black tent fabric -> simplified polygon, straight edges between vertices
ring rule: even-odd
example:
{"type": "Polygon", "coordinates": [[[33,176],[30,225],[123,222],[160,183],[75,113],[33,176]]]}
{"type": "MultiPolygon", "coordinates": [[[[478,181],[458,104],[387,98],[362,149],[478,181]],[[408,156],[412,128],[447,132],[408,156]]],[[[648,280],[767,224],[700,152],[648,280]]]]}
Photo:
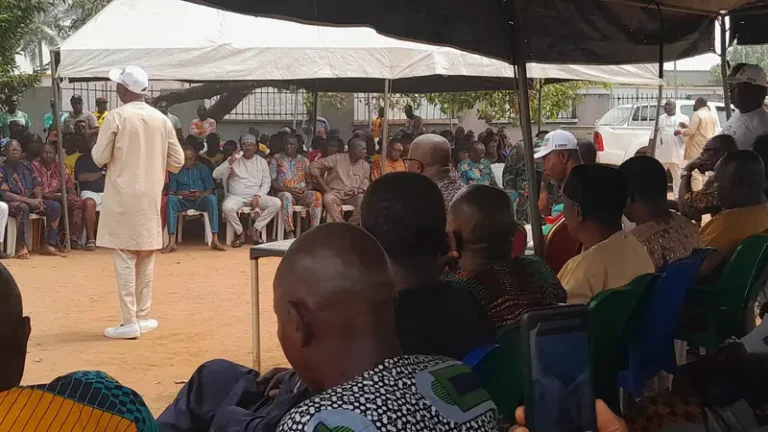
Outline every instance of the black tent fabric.
{"type": "MultiPolygon", "coordinates": [[[[549,63],[609,64],[659,62],[659,43],[664,43],[664,60],[673,60],[713,51],[714,15],[693,14],[656,6],[652,1],[642,7],[635,3],[642,0],[533,0],[524,2],[524,31],[528,52],[526,60],[549,63]]],[[[386,35],[454,47],[515,63],[515,21],[511,0],[482,0],[474,3],[457,0],[189,0],[199,3],[247,14],[279,17],[307,22],[354,26],[367,25],[386,35]]]]}
{"type": "Polygon", "coordinates": [[[761,4],[749,6],[736,10],[731,13],[731,27],[732,37],[736,39],[739,45],[753,45],[768,44],[768,31],[764,28],[768,22],[768,2],[761,2],[761,4]]]}

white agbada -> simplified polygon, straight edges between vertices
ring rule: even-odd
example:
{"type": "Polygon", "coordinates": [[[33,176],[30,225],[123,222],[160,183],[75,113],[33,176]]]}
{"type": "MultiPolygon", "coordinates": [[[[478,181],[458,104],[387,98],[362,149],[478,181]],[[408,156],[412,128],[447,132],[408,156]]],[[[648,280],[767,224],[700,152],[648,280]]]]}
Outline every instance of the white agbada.
{"type": "Polygon", "coordinates": [[[167,171],[178,172],[183,165],[184,155],[170,120],[158,110],[143,102],[131,102],[111,111],[102,124],[97,141],[91,153],[96,166],[107,166],[106,182],[96,244],[100,247],[133,251],[162,249],[161,195],[167,171]]]}
{"type": "MultiPolygon", "coordinates": [[[[684,158],[684,137],[681,135],[675,137],[674,132],[679,129],[679,123],[689,123],[689,117],[683,114],[677,114],[672,117],[665,113],[659,116],[659,138],[657,144],[655,157],[663,164],[668,163],[679,164],[683,164],[684,158]]],[[[654,136],[654,132],[651,132],[651,140],[654,136]]]]}

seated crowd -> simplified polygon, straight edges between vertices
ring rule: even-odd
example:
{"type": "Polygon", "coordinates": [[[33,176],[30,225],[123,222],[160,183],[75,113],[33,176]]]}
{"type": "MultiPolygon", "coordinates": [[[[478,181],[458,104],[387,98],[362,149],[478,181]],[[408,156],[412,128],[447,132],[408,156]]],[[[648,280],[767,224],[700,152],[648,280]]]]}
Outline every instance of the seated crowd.
{"type": "MultiPolygon", "coordinates": [[[[528,206],[528,187],[520,172],[518,148],[509,145],[506,130],[486,130],[477,137],[461,128],[448,134],[421,133],[423,122],[407,108],[408,126],[394,137],[386,155],[375,158],[377,130],[358,132],[345,144],[324,120],[306,157],[301,136],[288,129],[269,137],[252,130],[235,143],[222,145],[202,107],[184,146],[185,164],[179,173],[169,176],[165,216],[169,234],[175,234],[177,213],[194,209],[209,215],[212,249],[223,250],[218,237],[220,216],[233,229],[238,247],[250,236],[256,243],[272,218],[281,217],[288,233],[293,231],[292,209],[296,204],[309,208],[311,229],[292,244],[279,264],[272,287],[280,346],[292,368],[263,373],[220,359],[201,364],[164,412],[154,420],[139,395],[100,372],[76,372],[39,386],[20,386],[31,327],[23,312],[20,292],[9,272],[0,264],[0,345],[10,355],[0,356],[0,422],[24,422],[42,431],[59,421],[76,426],[88,421],[80,412],[100,410],[106,421],[127,425],[120,430],[160,431],[497,431],[497,408],[478,378],[460,361],[475,349],[495,344],[500,331],[517,327],[523,314],[537,308],[565,304],[588,304],[602,291],[622,288],[638,276],[655,272],[705,246],[717,249],[704,261],[699,278],[713,279],[742,240],[768,230],[765,158],[767,137],[758,136],[751,150],[739,150],[730,136],[715,136],[708,141],[702,156],[687,165],[712,176],[695,192],[683,176],[676,213],[669,209],[666,169],[653,157],[635,156],[616,168],[595,164],[593,147],[560,129],[546,134],[535,157],[542,164],[545,182],[536,201],[557,221],[549,229],[565,226],[582,249],[555,274],[541,258],[514,253],[513,242],[520,231],[519,208],[528,206]],[[48,406],[71,404],[68,414],[46,415],[48,406]],[[504,163],[501,189],[490,165],[504,163]],[[693,220],[706,213],[714,214],[699,230],[693,220]],[[347,204],[354,209],[347,225],[342,211],[347,204]],[[319,225],[323,210],[331,223],[319,225]],[[88,397],[72,389],[89,388],[88,397]]],[[[41,146],[39,162],[27,163],[20,144],[14,138],[6,143],[6,161],[0,168],[0,185],[11,216],[38,212],[47,216],[46,252],[54,254],[60,208],[54,199],[73,187],[52,182],[53,146],[41,146]]],[[[598,430],[628,431],[626,424],[598,400],[598,430]]],[[[78,182],[93,182],[100,178],[85,163],[78,175],[78,167],[88,150],[74,163],[78,182]]],[[[89,237],[89,198],[81,192],[79,209],[89,237]]],[[[700,423],[705,416],[702,409],[686,416],[700,423]]],[[[174,239],[165,250],[175,250],[174,239]]]]}

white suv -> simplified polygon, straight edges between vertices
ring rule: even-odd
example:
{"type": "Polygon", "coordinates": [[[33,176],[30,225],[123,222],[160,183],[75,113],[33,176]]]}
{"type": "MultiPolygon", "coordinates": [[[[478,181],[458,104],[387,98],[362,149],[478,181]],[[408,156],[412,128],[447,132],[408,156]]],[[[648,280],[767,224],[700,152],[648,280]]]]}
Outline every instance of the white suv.
{"type": "MultiPolygon", "coordinates": [[[[618,166],[626,160],[646,150],[656,117],[656,102],[642,102],[631,105],[619,105],[610,110],[596,122],[593,140],[598,152],[598,162],[606,165],[618,166]]],[[[708,102],[711,111],[717,113],[716,119],[716,127],[718,131],[727,123],[724,104],[717,102],[708,102]]],[[[693,113],[694,100],[676,100],[677,112],[690,117],[693,113]]]]}

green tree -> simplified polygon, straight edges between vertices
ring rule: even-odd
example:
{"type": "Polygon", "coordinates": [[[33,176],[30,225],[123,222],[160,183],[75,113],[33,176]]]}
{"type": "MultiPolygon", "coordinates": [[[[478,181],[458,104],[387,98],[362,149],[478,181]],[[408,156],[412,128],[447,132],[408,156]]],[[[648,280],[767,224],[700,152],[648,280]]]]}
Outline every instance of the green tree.
{"type": "MultiPolygon", "coordinates": [[[[731,65],[738,63],[747,63],[758,64],[766,70],[768,70],[768,45],[745,46],[733,45],[727,50],[727,58],[731,65]]],[[[710,78],[709,83],[713,85],[722,85],[721,64],[716,64],[710,70],[710,78]]]]}
{"type": "Polygon", "coordinates": [[[24,36],[34,25],[36,18],[53,5],[51,0],[0,0],[0,104],[10,96],[18,97],[41,81],[39,73],[24,73],[19,70],[16,60],[16,55],[21,53],[22,43],[24,36]]]}
{"type": "MultiPolygon", "coordinates": [[[[427,94],[422,96],[427,102],[439,105],[443,114],[456,116],[473,108],[477,108],[478,118],[488,123],[517,123],[519,117],[517,95],[517,91],[498,91],[494,92],[467,92],[427,94]]],[[[541,103],[542,107],[541,114],[544,120],[554,120],[562,113],[570,110],[574,103],[582,99],[580,90],[589,85],[595,84],[579,81],[570,81],[561,83],[544,85],[542,92],[541,103]]],[[[538,81],[529,92],[532,121],[538,122],[538,107],[540,87],[538,81]]]]}

